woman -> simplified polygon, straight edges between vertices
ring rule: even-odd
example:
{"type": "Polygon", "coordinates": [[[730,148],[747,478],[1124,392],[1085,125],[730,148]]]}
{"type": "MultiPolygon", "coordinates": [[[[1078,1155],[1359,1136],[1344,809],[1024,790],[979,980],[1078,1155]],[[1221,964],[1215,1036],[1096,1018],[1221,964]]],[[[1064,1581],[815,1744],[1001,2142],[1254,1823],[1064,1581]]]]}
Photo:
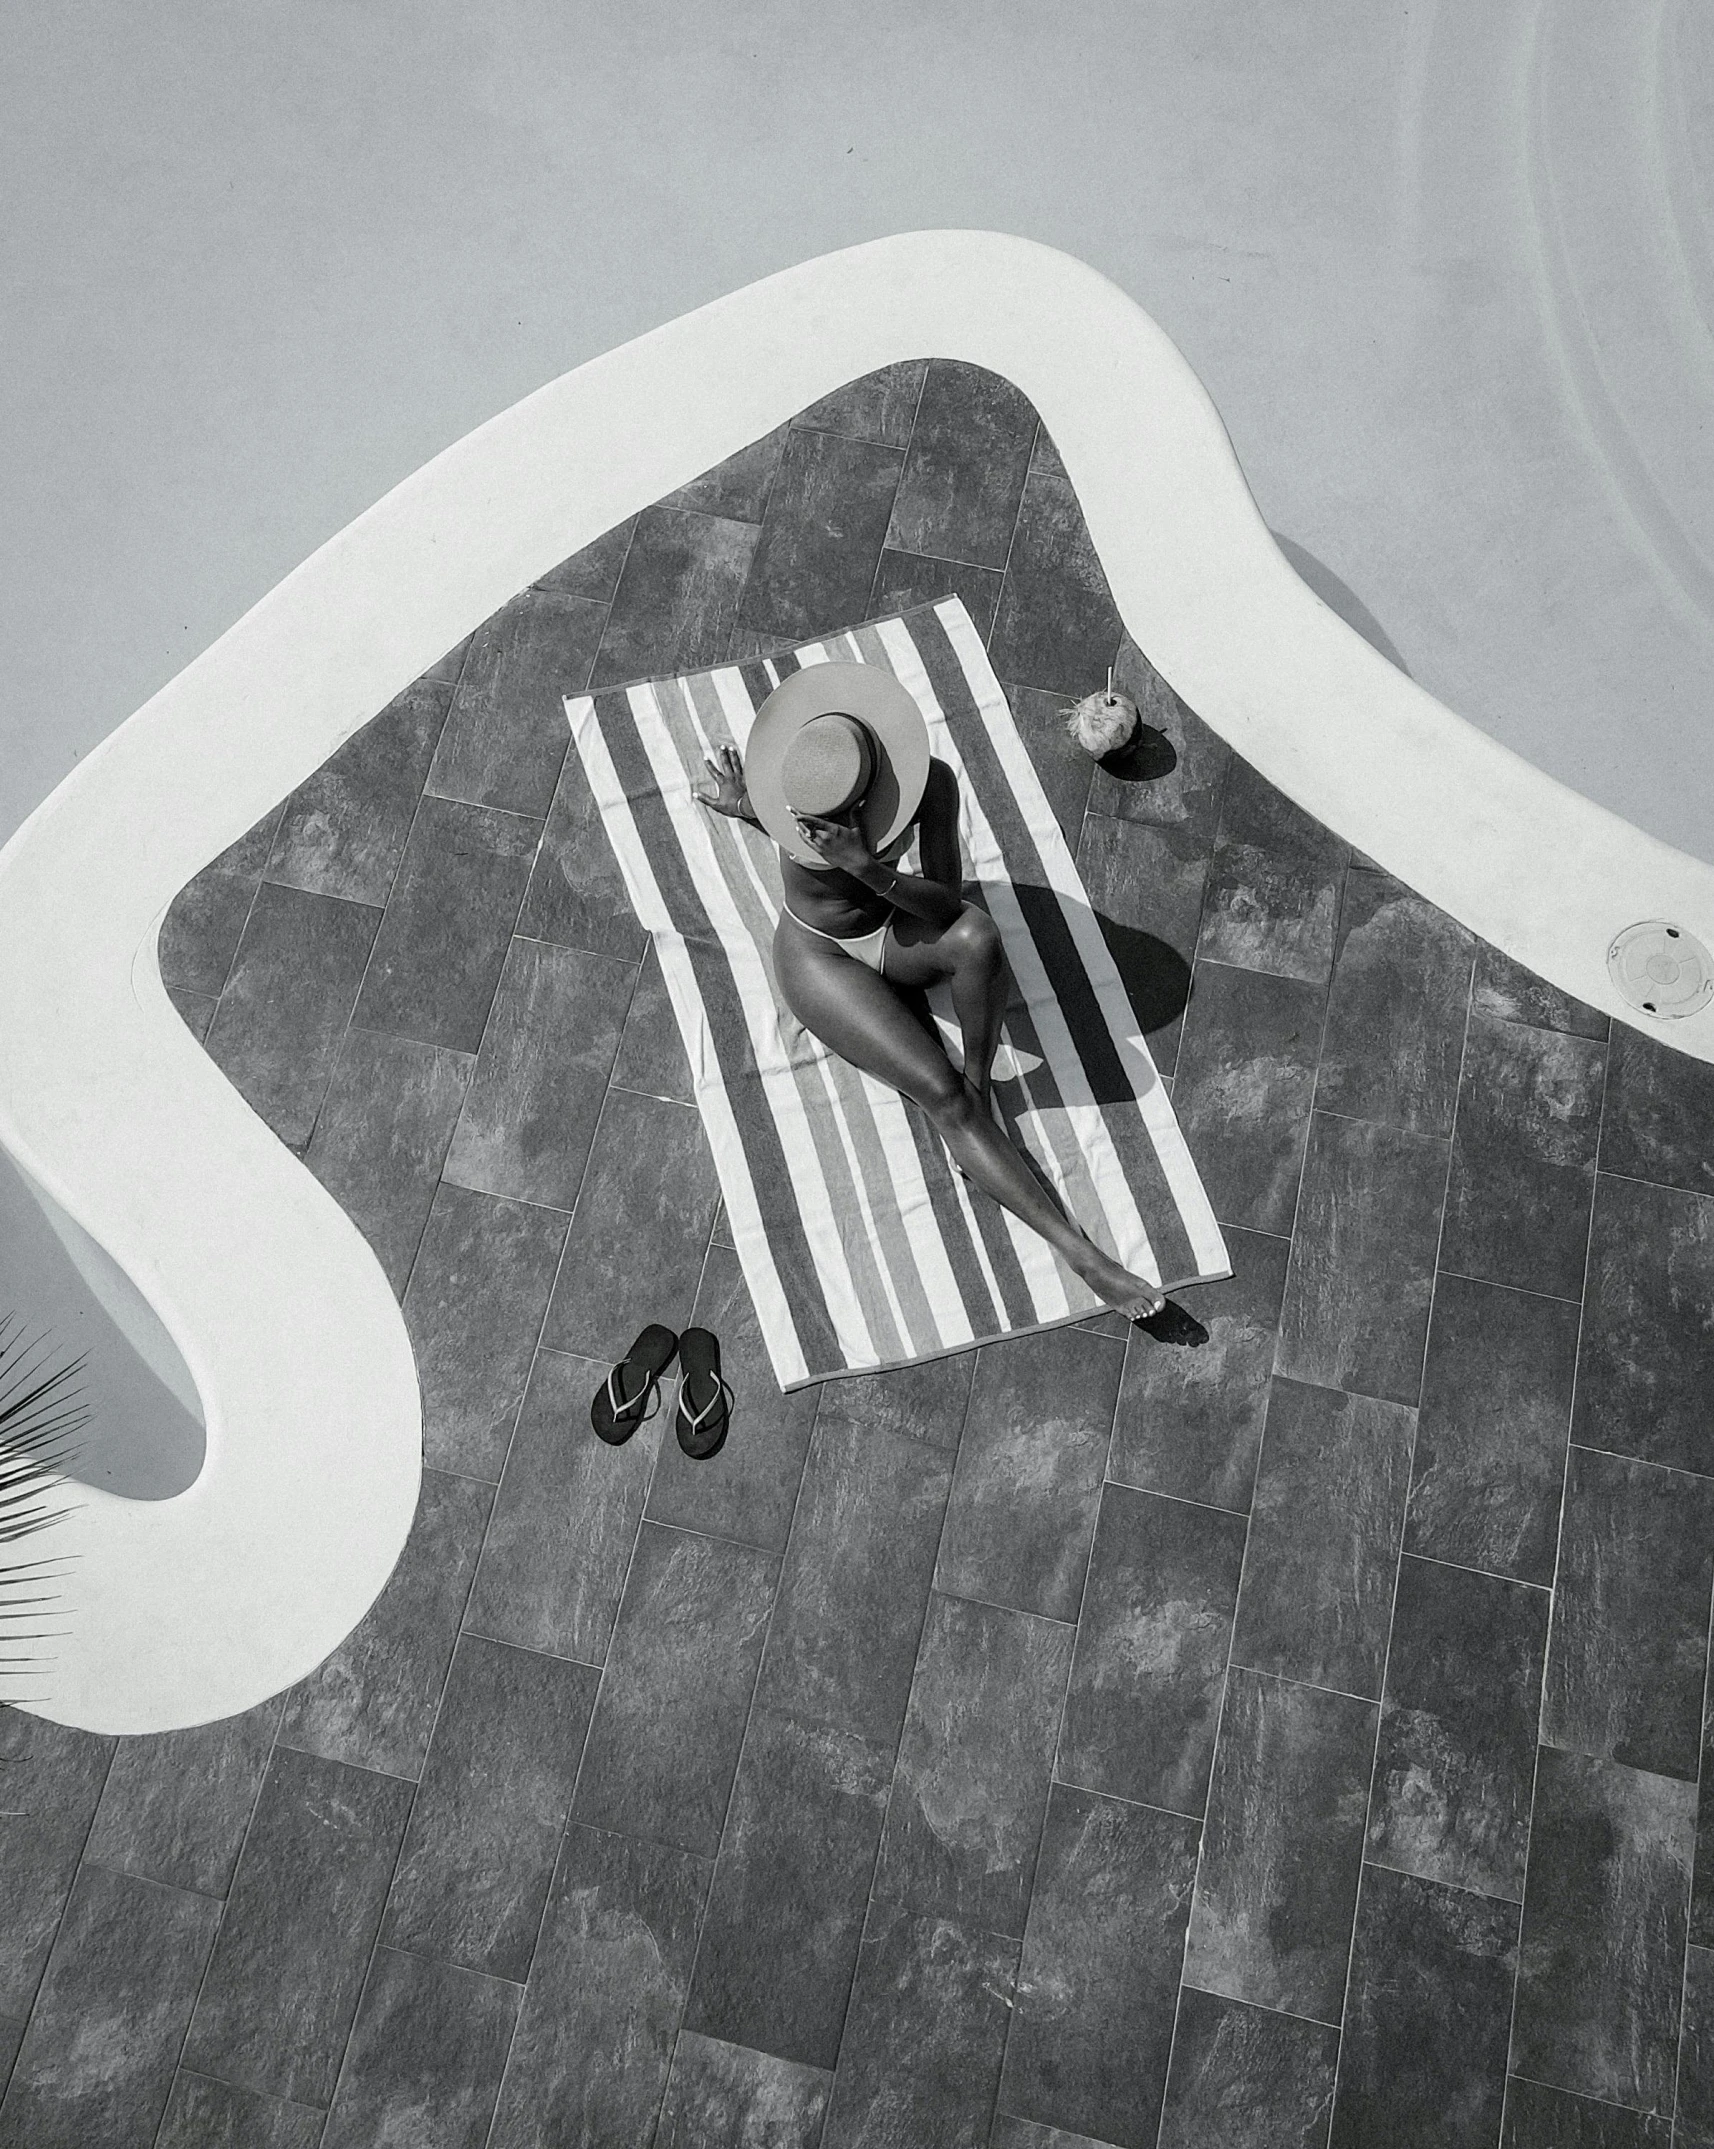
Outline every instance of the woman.
{"type": "Polygon", "coordinates": [[[753,771],[774,703],[791,687],[815,697],[782,749],[768,754],[772,811],[756,812],[738,751],[725,745],[706,764],[713,786],[696,794],[706,807],[771,833],[780,846],[784,901],[773,944],[774,971],[781,995],[802,1025],[837,1054],[904,1093],[923,1108],[963,1175],[1038,1233],[1105,1304],[1135,1320],[1159,1321],[1169,1306],[1161,1293],[1095,1245],[1063,1210],[992,1114],[989,1089],[1009,983],[1000,937],[988,915],[962,898],[957,779],[945,763],[928,756],[926,730],[912,701],[909,712],[922,731],[920,775],[898,784],[898,764],[909,759],[909,735],[880,736],[899,716],[871,700],[877,678],[902,691],[876,667],[838,665],[794,674],[758,713],[749,744],[753,771]],[[947,980],[964,1041],[961,1072],[901,994],[947,980]],[[922,871],[904,874],[896,866],[915,829],[922,871]],[[834,696],[868,703],[865,722],[826,702],[834,696]],[[883,791],[892,805],[879,832],[870,806],[883,791]],[[831,673],[868,673],[839,689],[831,673]]]}

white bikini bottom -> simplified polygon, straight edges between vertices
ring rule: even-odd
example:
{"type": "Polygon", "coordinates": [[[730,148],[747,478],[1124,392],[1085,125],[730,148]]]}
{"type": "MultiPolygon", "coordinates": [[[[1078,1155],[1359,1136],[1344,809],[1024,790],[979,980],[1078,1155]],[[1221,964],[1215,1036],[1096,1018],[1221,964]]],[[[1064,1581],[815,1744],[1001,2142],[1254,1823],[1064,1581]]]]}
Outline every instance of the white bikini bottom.
{"type": "Polygon", "coordinates": [[[786,912],[803,930],[832,943],[857,961],[884,977],[884,956],[891,925],[890,918],[874,931],[858,936],[838,936],[809,925],[786,905],[786,912]]]}

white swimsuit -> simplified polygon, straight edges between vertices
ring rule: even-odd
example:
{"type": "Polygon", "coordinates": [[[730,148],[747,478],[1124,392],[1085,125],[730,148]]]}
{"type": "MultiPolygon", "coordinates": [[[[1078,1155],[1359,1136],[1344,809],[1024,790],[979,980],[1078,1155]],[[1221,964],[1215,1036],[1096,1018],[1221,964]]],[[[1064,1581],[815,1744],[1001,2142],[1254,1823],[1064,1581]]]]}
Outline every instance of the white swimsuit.
{"type": "MultiPolygon", "coordinates": [[[[786,903],[784,909],[802,929],[833,943],[857,961],[883,976],[886,947],[891,929],[890,917],[877,928],[861,935],[849,936],[836,935],[808,924],[786,903]]],[[[881,863],[893,865],[908,849],[915,833],[912,827],[886,853],[878,854],[881,863]]],[[[830,868],[811,868],[808,870],[834,870],[830,868]]]]}

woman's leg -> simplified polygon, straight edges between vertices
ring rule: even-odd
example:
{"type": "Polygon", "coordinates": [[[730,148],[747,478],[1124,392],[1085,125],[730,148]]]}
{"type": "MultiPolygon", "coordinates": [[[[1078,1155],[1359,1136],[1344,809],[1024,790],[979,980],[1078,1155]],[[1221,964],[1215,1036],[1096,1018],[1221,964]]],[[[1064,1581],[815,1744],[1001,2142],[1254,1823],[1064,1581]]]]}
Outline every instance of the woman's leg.
{"type": "Polygon", "coordinates": [[[953,1068],[938,1040],[925,1033],[888,981],[782,918],[773,945],[778,987],[798,1021],[836,1053],[918,1102],[966,1176],[1045,1239],[1108,1306],[1133,1315],[1151,1314],[1165,1302],[1160,1292],[1097,1247],[1061,1209],[992,1116],[974,1084],[953,1068]]]}
{"type": "Polygon", "coordinates": [[[964,1074],[986,1108],[1010,980],[1000,935],[987,913],[968,903],[957,920],[938,931],[917,920],[896,914],[887,952],[887,978],[904,986],[922,986],[948,979],[962,1035],[964,1074]]]}

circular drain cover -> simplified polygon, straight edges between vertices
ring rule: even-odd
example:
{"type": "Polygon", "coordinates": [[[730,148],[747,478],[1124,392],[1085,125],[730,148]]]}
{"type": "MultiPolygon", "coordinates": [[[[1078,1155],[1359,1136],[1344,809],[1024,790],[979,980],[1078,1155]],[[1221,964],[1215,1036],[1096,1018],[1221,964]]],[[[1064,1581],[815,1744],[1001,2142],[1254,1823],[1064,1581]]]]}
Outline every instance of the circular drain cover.
{"type": "Polygon", "coordinates": [[[1703,944],[1682,928],[1658,919],[1633,924],[1616,937],[1608,952],[1608,967],[1615,984],[1631,1005],[1651,1015],[1676,1018],[1694,1014],[1714,1000],[1714,959],[1703,944]]]}

